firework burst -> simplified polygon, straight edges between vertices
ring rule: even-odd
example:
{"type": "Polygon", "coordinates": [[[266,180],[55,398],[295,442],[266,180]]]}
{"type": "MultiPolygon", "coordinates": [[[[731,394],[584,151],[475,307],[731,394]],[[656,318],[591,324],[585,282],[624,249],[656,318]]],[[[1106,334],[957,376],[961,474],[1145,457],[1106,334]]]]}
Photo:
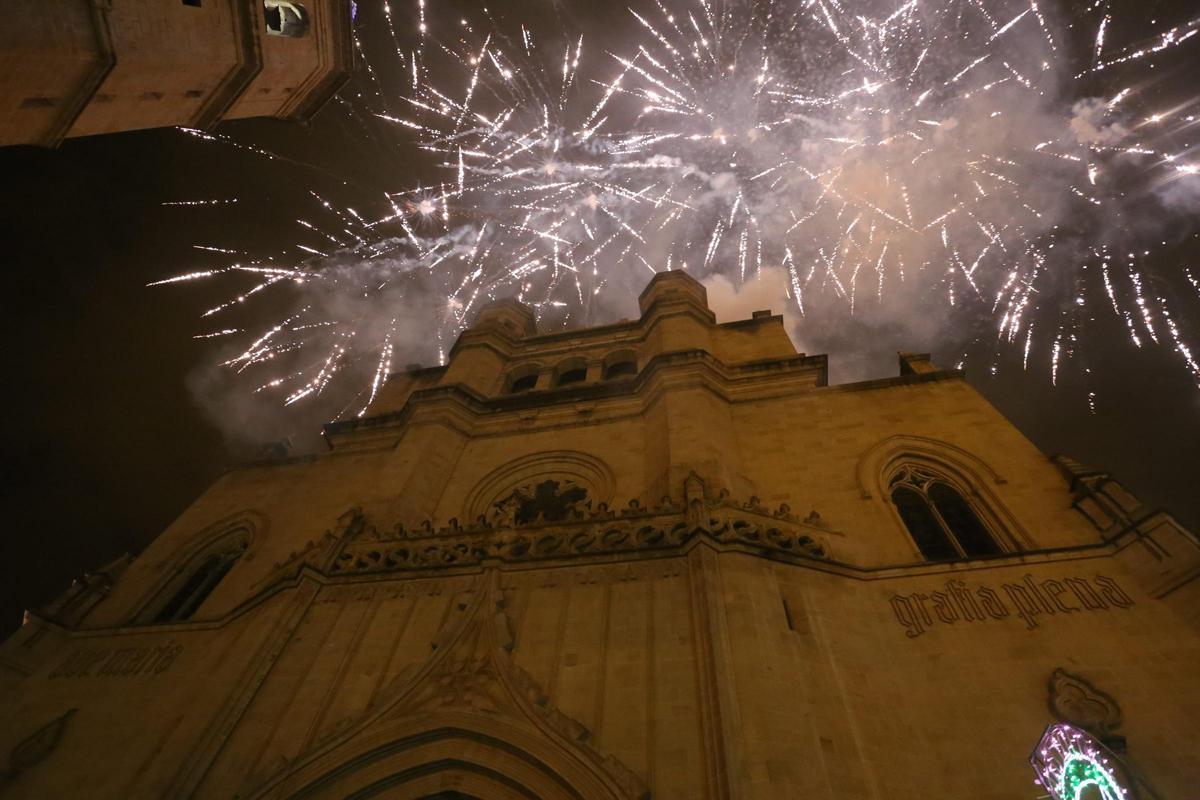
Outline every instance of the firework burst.
{"type": "MultiPolygon", "coordinates": [[[[808,326],[894,324],[991,352],[1014,351],[1026,367],[1040,359],[1051,382],[1072,358],[1089,374],[1082,344],[1101,315],[1124,327],[1134,347],[1169,347],[1198,382],[1189,318],[1199,295],[1195,269],[1164,277],[1149,270],[1137,223],[1149,198],[1168,198],[1182,184],[1196,197],[1197,162],[1175,143],[1194,121],[1188,104],[1143,115],[1135,70],[1194,39],[1200,19],[1165,30],[1147,42],[1114,46],[1115,13],[1102,1],[1071,19],[1026,0],[881,3],[870,0],[657,1],[629,11],[637,36],[618,47],[600,48],[561,30],[544,46],[527,26],[461,20],[445,35],[419,2],[413,30],[398,30],[390,5],[358,16],[362,34],[375,22],[386,29],[386,46],[358,46],[365,63],[361,81],[340,96],[338,106],[364,127],[383,125],[426,154],[439,178],[363,198],[364,214],[314,194],[321,219],[297,221],[306,237],[286,253],[178,276],[165,282],[254,274],[260,282],[207,313],[212,316],[286,285],[297,297],[288,315],[254,329],[220,327],[201,336],[247,337],[225,366],[249,378],[251,387],[289,404],[324,393],[339,375],[352,375],[355,399],[340,413],[364,413],[398,350],[411,350],[412,338],[436,342],[439,357],[481,301],[511,294],[534,306],[546,325],[599,321],[657,270],[679,268],[741,284],[768,276],[779,283],[805,339],[808,326]],[[422,318],[430,333],[416,338],[407,320],[413,297],[436,298],[436,312],[422,318]],[[1085,26],[1096,33],[1083,54],[1066,32],[1085,26]]],[[[277,155],[221,136],[191,132],[272,158],[277,155]]]]}

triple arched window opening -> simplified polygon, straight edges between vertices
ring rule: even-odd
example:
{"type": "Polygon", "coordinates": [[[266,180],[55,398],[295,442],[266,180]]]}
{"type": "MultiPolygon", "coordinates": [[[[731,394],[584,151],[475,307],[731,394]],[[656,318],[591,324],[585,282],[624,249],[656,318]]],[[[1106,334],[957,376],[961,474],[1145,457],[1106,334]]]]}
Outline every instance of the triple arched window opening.
{"type": "MultiPolygon", "coordinates": [[[[559,387],[587,381],[588,369],[585,363],[573,361],[567,365],[556,370],[553,379],[553,387],[559,387]]],[[[606,381],[635,376],[638,372],[637,361],[630,357],[617,359],[605,364],[602,370],[602,380],[606,381]]],[[[508,380],[508,393],[520,393],[533,390],[538,385],[539,371],[535,368],[529,367],[517,372],[508,380]]]]}
{"type": "Polygon", "coordinates": [[[983,557],[1001,554],[1004,550],[971,503],[954,483],[935,471],[915,464],[907,464],[897,471],[889,482],[891,498],[906,528],[925,560],[936,561],[983,557]]]}

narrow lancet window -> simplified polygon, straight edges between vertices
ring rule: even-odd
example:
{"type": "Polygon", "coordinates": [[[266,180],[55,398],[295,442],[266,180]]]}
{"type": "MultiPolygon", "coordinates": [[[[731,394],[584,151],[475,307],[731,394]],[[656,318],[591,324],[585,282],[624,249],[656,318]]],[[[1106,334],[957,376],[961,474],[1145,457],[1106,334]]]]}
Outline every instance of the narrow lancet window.
{"type": "Polygon", "coordinates": [[[186,574],[181,583],[176,583],[174,591],[152,619],[156,623],[179,622],[191,619],[199,608],[246,550],[247,544],[244,540],[239,540],[216,552],[211,553],[199,560],[186,574]]]}
{"type": "Polygon", "coordinates": [[[622,377],[632,376],[637,374],[637,363],[631,360],[619,361],[608,365],[604,368],[603,377],[606,381],[622,377]]]}

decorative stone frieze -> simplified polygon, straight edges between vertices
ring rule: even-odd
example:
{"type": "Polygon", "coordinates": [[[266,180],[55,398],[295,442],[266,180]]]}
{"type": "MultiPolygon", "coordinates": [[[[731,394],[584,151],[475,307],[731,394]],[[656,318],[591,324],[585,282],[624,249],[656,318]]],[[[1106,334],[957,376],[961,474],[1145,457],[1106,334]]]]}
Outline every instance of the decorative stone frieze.
{"type": "Polygon", "coordinates": [[[327,569],[334,574],[357,574],[474,566],[493,560],[518,562],[652,551],[675,552],[700,535],[720,543],[752,546],[765,556],[784,555],[826,560],[828,552],[819,528],[811,522],[799,522],[785,505],[773,510],[764,507],[756,496],[743,503],[732,502],[724,494],[711,505],[700,500],[694,480],[689,479],[687,511],[666,497],[653,507],[643,508],[635,498],[618,512],[605,505],[575,507],[568,520],[519,524],[507,505],[500,506],[490,521],[483,517],[464,527],[452,518],[447,526],[435,530],[429,520],[413,531],[397,523],[389,536],[380,536],[377,527],[357,518],[346,527],[347,533],[327,569]]]}

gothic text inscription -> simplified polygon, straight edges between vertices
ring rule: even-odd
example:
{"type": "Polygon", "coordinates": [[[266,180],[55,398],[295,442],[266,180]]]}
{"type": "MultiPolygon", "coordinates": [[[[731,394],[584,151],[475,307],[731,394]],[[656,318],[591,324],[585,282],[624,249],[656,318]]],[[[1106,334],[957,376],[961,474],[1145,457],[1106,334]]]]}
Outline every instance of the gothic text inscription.
{"type": "Polygon", "coordinates": [[[1090,578],[1076,577],[1038,580],[1027,573],[1020,583],[1002,583],[998,590],[987,586],[971,587],[961,580],[952,579],[933,592],[891,596],[890,603],[896,618],[904,628],[906,637],[916,638],[935,624],[1005,619],[1014,614],[1030,629],[1038,628],[1040,616],[1130,608],[1135,602],[1113,579],[1100,575],[1090,578]]]}
{"type": "Polygon", "coordinates": [[[164,645],[155,647],[105,648],[82,648],[74,651],[48,674],[48,679],[90,677],[120,677],[163,673],[172,665],[183,650],[182,645],[172,641],[164,645]]]}

